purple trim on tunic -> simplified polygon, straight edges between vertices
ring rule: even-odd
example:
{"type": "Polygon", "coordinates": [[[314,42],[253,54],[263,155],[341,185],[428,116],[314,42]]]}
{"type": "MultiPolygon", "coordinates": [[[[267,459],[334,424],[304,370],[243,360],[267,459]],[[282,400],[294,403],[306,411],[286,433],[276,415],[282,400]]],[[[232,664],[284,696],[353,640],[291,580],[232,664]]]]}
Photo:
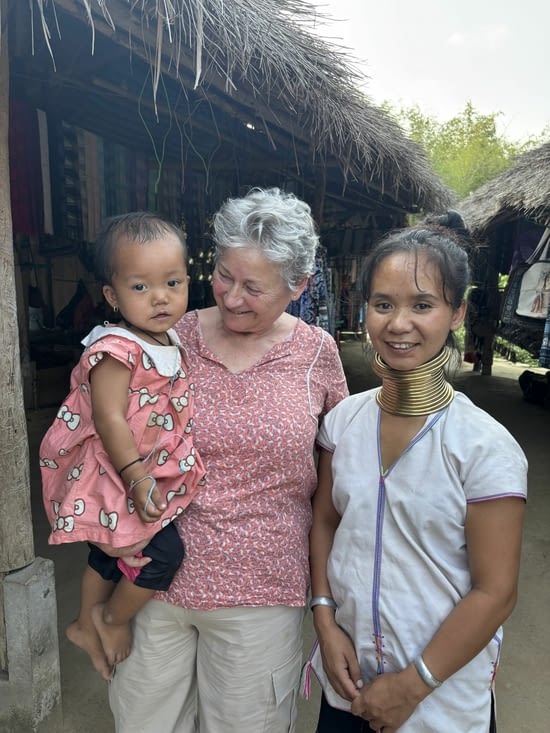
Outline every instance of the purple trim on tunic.
{"type": "Polygon", "coordinates": [[[467,500],[467,504],[471,504],[484,502],[493,500],[503,498],[515,497],[520,498],[526,501],[525,495],[520,493],[506,493],[502,494],[495,494],[489,495],[482,497],[478,497],[467,500]]]}
{"type": "Polygon", "coordinates": [[[377,673],[382,675],[384,668],[382,634],[379,611],[380,582],[382,555],[382,534],[384,518],[385,498],[385,484],[383,475],[380,472],[378,491],[375,556],[374,560],[373,577],[372,606],[372,610],[374,625],[374,638],[376,650],[377,664],[377,673]]]}
{"type": "MultiPolygon", "coordinates": [[[[377,667],[377,675],[384,674],[383,641],[383,636],[380,619],[379,606],[381,569],[382,563],[382,539],[386,493],[385,488],[385,478],[391,471],[394,465],[398,462],[399,458],[384,472],[381,450],[381,408],[378,412],[377,439],[377,448],[379,468],[379,478],[377,508],[375,553],[373,570],[372,611],[374,631],[374,642],[376,651],[377,667]]],[[[436,414],[419,432],[408,445],[401,455],[407,452],[434,426],[444,413],[446,408],[436,414]]]]}

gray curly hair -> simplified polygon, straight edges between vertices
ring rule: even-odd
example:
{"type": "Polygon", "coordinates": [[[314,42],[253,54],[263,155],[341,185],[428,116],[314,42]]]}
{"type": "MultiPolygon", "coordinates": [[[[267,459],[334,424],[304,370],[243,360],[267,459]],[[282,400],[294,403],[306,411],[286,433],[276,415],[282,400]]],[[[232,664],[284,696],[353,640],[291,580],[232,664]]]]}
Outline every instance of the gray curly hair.
{"type": "Polygon", "coordinates": [[[227,249],[252,246],[260,249],[269,261],[279,265],[282,279],[291,292],[296,292],[301,281],[315,272],[315,257],[319,239],[309,205],[291,193],[286,193],[277,188],[262,189],[253,187],[245,197],[228,199],[214,216],[213,223],[213,236],[216,247],[215,252],[216,263],[227,249]]]}

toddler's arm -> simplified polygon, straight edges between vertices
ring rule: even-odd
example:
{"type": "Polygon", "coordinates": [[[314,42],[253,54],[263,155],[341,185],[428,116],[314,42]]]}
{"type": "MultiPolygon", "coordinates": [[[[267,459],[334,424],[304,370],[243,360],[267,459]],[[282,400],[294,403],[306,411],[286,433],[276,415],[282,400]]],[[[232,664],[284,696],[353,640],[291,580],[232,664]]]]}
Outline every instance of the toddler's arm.
{"type": "Polygon", "coordinates": [[[127,366],[116,359],[106,356],[90,372],[91,398],[94,424],[115,469],[121,473],[121,477],[128,487],[134,485],[131,494],[138,514],[143,521],[149,523],[157,521],[166,508],[166,504],[150,479],[146,479],[147,474],[140,458],[135,440],[126,418],[128,407],[128,395],[131,373],[127,366]]]}

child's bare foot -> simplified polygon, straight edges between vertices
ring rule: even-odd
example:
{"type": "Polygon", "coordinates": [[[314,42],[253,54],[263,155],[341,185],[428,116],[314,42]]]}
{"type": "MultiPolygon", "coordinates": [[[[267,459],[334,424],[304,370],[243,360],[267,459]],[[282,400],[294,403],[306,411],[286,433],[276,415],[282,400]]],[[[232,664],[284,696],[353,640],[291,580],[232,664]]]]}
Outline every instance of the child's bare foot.
{"type": "Polygon", "coordinates": [[[118,625],[106,623],[104,619],[104,611],[106,603],[98,603],[91,608],[91,617],[98,634],[108,663],[113,666],[121,662],[129,656],[131,649],[132,636],[130,623],[116,624],[118,625]]]}
{"type": "Polygon", "coordinates": [[[107,660],[100,637],[94,625],[84,626],[75,619],[66,629],[66,636],[71,642],[85,651],[90,657],[94,667],[103,678],[108,681],[112,679],[112,667],[107,660]]]}

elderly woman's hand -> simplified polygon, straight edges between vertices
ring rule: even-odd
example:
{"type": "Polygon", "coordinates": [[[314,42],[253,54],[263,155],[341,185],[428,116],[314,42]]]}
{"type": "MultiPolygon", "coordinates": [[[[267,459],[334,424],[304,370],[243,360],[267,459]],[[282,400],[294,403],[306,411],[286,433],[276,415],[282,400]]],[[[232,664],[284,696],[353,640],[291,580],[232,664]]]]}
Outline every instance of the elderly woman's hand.
{"type": "Polygon", "coordinates": [[[96,546],[109,556],[114,557],[122,558],[127,565],[131,567],[141,568],[148,564],[152,559],[149,557],[136,557],[136,554],[142,551],[144,547],[148,544],[148,540],[144,540],[129,546],[116,548],[111,545],[95,542],[96,546]]]}

